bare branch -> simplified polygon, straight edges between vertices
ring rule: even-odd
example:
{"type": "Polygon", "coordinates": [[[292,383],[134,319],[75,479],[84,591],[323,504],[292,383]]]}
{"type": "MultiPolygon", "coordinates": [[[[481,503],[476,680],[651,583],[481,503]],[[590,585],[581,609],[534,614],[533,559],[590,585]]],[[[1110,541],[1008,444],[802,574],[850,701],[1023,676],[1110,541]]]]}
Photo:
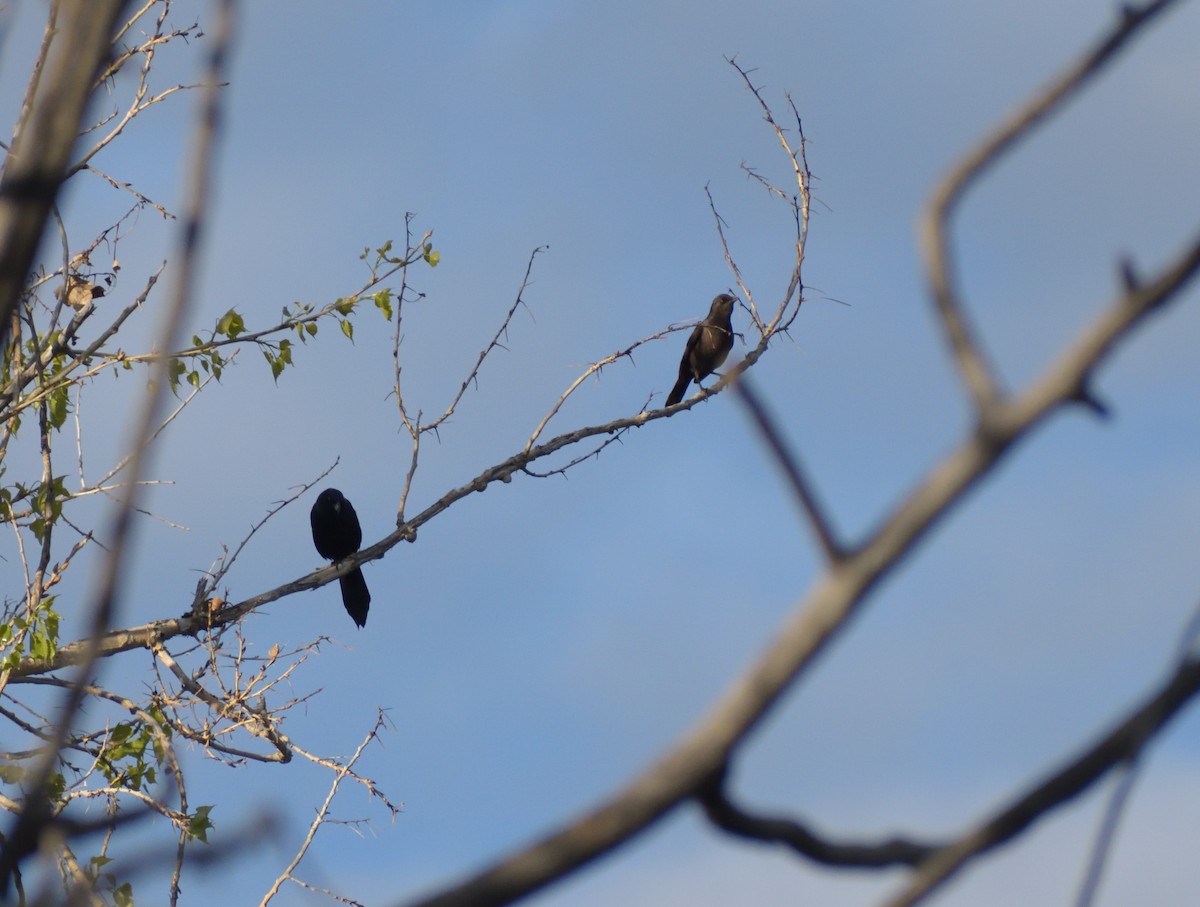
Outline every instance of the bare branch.
{"type": "Polygon", "coordinates": [[[292,876],[309,849],[320,827],[327,822],[330,807],[340,788],[342,782],[347,776],[369,744],[378,738],[386,719],[384,713],[380,711],[374,726],[359,745],[347,763],[338,770],[330,786],[327,796],[311,822],[307,834],[289,864],[271,886],[260,902],[260,907],[265,907],[275,896],[286,881],[299,882],[292,876]]]}
{"type": "Polygon", "coordinates": [[[1173,4],[1176,0],[1154,0],[1140,7],[1123,5],[1121,20],[1101,42],[1047,88],[1014,113],[991,135],[965,156],[936,188],[922,220],[920,235],[928,280],[948,342],[966,386],[974,400],[978,417],[986,421],[1001,393],[968,320],[957,283],[956,265],[949,237],[950,222],[967,189],[1020,140],[1030,135],[1036,126],[1095,77],[1142,27],[1173,4]]]}
{"type": "Polygon", "coordinates": [[[526,270],[521,281],[515,298],[496,332],[489,342],[479,354],[474,365],[462,383],[459,390],[441,416],[423,427],[423,431],[433,431],[454,413],[467,388],[476,382],[481,368],[488,355],[498,348],[504,348],[500,338],[506,338],[509,327],[518,308],[525,305],[523,297],[532,274],[532,269],[537,256],[547,250],[548,246],[539,246],[532,251],[528,260],[526,270]]]}
{"type": "Polygon", "coordinates": [[[897,895],[887,902],[887,907],[910,907],[942,884],[973,858],[1011,839],[1049,811],[1081,793],[1113,767],[1134,759],[1158,733],[1200,690],[1200,658],[1184,660],[1159,690],[1133,711],[1105,736],[984,823],[936,852],[921,864],[910,883],[897,895]]]}
{"type": "Polygon", "coordinates": [[[782,843],[815,862],[830,866],[853,867],[884,867],[894,865],[917,866],[937,850],[936,845],[897,838],[873,844],[855,843],[835,843],[815,833],[796,820],[755,816],[736,807],[729,799],[725,790],[726,770],[722,769],[698,791],[696,796],[710,821],[728,833],[755,841],[782,843]]]}
{"type": "Polygon", "coordinates": [[[1200,243],[1196,241],[1147,284],[1120,299],[1024,395],[1005,406],[987,431],[980,430],[936,467],[866,541],[851,550],[822,576],[764,654],[716,703],[705,719],[654,765],[592,811],[461,883],[412,904],[422,907],[486,907],[509,903],[546,885],[632,838],[682,801],[694,795],[727,760],[732,749],[755,726],[788,687],[860,609],[869,590],[900,565],[914,546],[1016,444],[1056,409],[1074,404],[1077,389],[1123,338],[1149,314],[1176,297],[1200,267],[1200,243]]]}
{"type": "Polygon", "coordinates": [[[827,561],[831,564],[839,562],[844,555],[841,544],[836,539],[832,527],[807,478],[796,455],[787,446],[781,431],[754,390],[749,379],[743,375],[735,385],[735,389],[750,412],[759,433],[772,452],[788,480],[794,494],[803,509],[814,532],[827,561]]]}
{"type": "MultiPolygon", "coordinates": [[[[737,63],[735,58],[726,58],[727,62],[738,72],[763,112],[764,120],[770,125],[792,166],[797,192],[790,197],[743,163],[743,169],[767,188],[773,194],[788,201],[795,214],[796,228],[795,258],[792,283],[774,320],[762,330],[766,333],[773,333],[777,330],[786,330],[794,319],[803,300],[803,286],[800,275],[804,258],[810,212],[812,175],[806,157],[806,145],[801,118],[789,93],[786,97],[794,118],[797,141],[794,147],[784,128],[779,125],[758,86],[754,85],[749,72],[737,63]],[[785,320],[787,302],[795,293],[796,306],[785,320]]],[[[740,275],[729,253],[718,216],[717,221],[727,261],[742,285],[740,275]]],[[[756,324],[762,327],[752,303],[748,298],[756,324]]]]}
{"type": "Polygon", "coordinates": [[[277,514],[298,499],[332,472],[338,466],[338,459],[311,481],[300,485],[294,492],[271,508],[257,523],[253,524],[246,536],[241,540],[232,553],[222,557],[220,564],[211,574],[208,583],[210,590],[215,588],[222,580],[236,561],[241,552],[259,530],[277,514]]]}
{"type": "MultiPolygon", "coordinates": [[[[589,365],[560,396],[536,427],[524,448],[526,454],[531,450],[550,422],[560,411],[568,398],[578,390],[589,378],[600,375],[605,367],[626,358],[632,361],[634,351],[642,346],[656,341],[667,335],[683,329],[690,329],[693,325],[689,323],[685,325],[674,325],[635,342],[589,365]]],[[[646,411],[648,402],[641,407],[642,412],[646,411]]]]}

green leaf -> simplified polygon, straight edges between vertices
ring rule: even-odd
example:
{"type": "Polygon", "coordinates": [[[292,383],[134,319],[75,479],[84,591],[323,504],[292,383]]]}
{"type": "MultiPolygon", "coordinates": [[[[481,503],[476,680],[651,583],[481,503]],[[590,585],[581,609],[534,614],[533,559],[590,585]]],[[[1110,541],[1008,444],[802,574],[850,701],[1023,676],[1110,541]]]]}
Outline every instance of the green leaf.
{"type": "Polygon", "coordinates": [[[27,772],[23,766],[6,763],[0,764],[0,781],[9,784],[16,784],[23,780],[26,776],[27,772]]]}
{"type": "Polygon", "coordinates": [[[69,412],[69,384],[63,384],[51,391],[48,401],[48,416],[53,429],[61,429],[69,412]]]}
{"type": "Polygon", "coordinates": [[[393,314],[390,289],[385,288],[376,293],[373,298],[376,306],[383,314],[386,320],[390,321],[393,314]]]}
{"type": "Polygon", "coordinates": [[[47,781],[47,794],[51,802],[56,802],[61,799],[65,788],[65,779],[61,773],[53,773],[47,781]]]}
{"type": "Polygon", "coordinates": [[[207,843],[207,832],[215,826],[208,817],[213,807],[212,805],[198,807],[189,819],[188,828],[188,834],[204,843],[207,843]]]}
{"type": "Polygon", "coordinates": [[[242,316],[233,309],[231,309],[217,322],[216,333],[225,335],[232,339],[245,331],[245,325],[242,316]]]}
{"type": "Polygon", "coordinates": [[[55,649],[45,633],[35,630],[30,634],[29,641],[29,647],[30,655],[34,660],[41,661],[49,661],[55,649]]]}
{"type": "Polygon", "coordinates": [[[273,377],[276,381],[285,369],[285,364],[279,357],[275,355],[268,349],[264,349],[263,354],[270,365],[273,377]]]}
{"type": "Polygon", "coordinates": [[[127,882],[113,889],[113,896],[115,907],[134,907],[134,899],[131,884],[127,882]]]}
{"type": "Polygon", "coordinates": [[[43,618],[43,624],[46,628],[46,632],[53,642],[57,643],[59,632],[59,628],[60,616],[49,607],[54,602],[54,597],[48,597],[43,599],[42,606],[46,609],[43,618]]]}
{"type": "Polygon", "coordinates": [[[432,267],[436,267],[440,261],[440,252],[433,250],[432,245],[427,243],[424,248],[423,259],[432,267]]]}
{"type": "Polygon", "coordinates": [[[343,320],[340,322],[342,331],[346,337],[353,341],[353,326],[349,320],[343,320]]]}
{"type": "Polygon", "coordinates": [[[180,378],[187,372],[187,368],[183,360],[177,358],[170,361],[168,367],[168,373],[169,383],[173,391],[178,389],[180,378]]]}
{"type": "Polygon", "coordinates": [[[336,302],[334,307],[337,312],[343,316],[347,316],[351,314],[357,302],[354,298],[347,299],[343,298],[339,298],[336,302]]]}

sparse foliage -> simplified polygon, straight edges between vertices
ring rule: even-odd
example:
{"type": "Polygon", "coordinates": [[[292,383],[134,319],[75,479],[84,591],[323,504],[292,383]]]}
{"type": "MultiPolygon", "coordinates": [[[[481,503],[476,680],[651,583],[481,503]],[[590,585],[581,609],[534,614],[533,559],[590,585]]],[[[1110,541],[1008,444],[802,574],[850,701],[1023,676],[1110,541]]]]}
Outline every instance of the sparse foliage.
{"type": "Polygon", "coordinates": [[[839,538],[796,454],[746,374],[795,323],[802,303],[812,181],[800,113],[789,96],[781,117],[740,62],[729,60],[783,156],[789,179],[783,184],[746,165],[746,175],[786,210],[793,255],[780,265],[786,289],[772,300],[757,295],[744,279],[715,198],[708,196],[717,236],[751,325],[744,355],[716,382],[670,411],[652,408],[649,394],[627,415],[598,425],[567,424],[572,400],[591,379],[632,362],[636,350],[691,326],[670,326],[600,356],[565,387],[518,450],[413,514],[407,507],[426,438],[438,437],[504,344],[542,248],[533,250],[514,297],[453,393],[428,417],[407,395],[401,341],[406,308],[424,298],[413,283],[442,260],[431,233],[405,218],[403,239],[362,250],[362,281],[332,301],[273,300],[279,319],[236,305],[199,327],[189,307],[229,38],[227,3],[215,31],[170,25],[171,0],[144,0],[139,4],[53,2],[21,121],[16,124],[0,186],[32,185],[36,192],[0,192],[0,311],[5,341],[0,379],[0,526],[9,533],[8,558],[21,569],[20,587],[6,589],[0,619],[0,719],[7,727],[0,759],[0,809],[7,819],[0,845],[0,898],[17,897],[132,905],[144,863],[162,854],[131,850],[123,833],[153,814],[170,830],[170,904],[179,902],[185,858],[215,859],[260,829],[224,829],[219,795],[191,788],[179,758],[180,746],[193,747],[235,771],[269,771],[298,757],[329,772],[329,789],[298,847],[261,900],[267,905],[289,884],[312,890],[300,869],[345,782],[358,787],[387,815],[401,807],[355,767],[389,725],[382,711],[348,759],[319,754],[306,745],[303,719],[284,732],[283,721],[308,699],[297,680],[328,639],[263,652],[252,643],[255,611],[270,602],[329,583],[350,566],[381,557],[456,503],[520,472],[535,478],[562,474],[597,456],[629,432],[733,389],[784,472],[824,559],[824,570],[764,654],[715,704],[702,722],[642,774],[587,814],[419,904],[440,907],[512,903],[616,848],[683,803],[697,802],[715,826],[735,836],[783,844],[807,860],[852,867],[906,866],[912,871],[890,904],[915,905],[961,868],[1137,755],[1200,687],[1200,661],[1187,652],[1169,679],[1109,732],[959,836],[948,840],[831,841],[793,818],[753,815],[736,804],[727,776],[745,738],[927,532],[1017,445],[1055,414],[1078,405],[1103,414],[1089,381],[1111,352],[1149,316],[1168,307],[1200,267],[1200,242],[1186,247],[1158,271],[1138,278],[1128,266],[1114,302],[1030,385],[1006,395],[993,375],[956,283],[950,217],[969,186],[1094,76],[1172,0],[1128,7],[1105,40],[956,166],[934,195],[922,232],[931,295],[976,418],[972,431],[864,539],[839,538]],[[248,347],[262,356],[275,383],[283,386],[310,344],[354,341],[356,328],[381,317],[390,326],[395,417],[411,445],[393,531],[343,561],[261,592],[235,588],[227,575],[261,528],[326,476],[315,476],[272,505],[236,546],[221,550],[190,593],[189,610],[134,627],[114,625],[111,602],[121,583],[129,520],[142,516],[138,491],[154,481],[144,472],[142,454],[212,382],[226,381],[248,347]],[[201,96],[191,190],[179,210],[142,194],[135,174],[105,172],[104,153],[144,111],[192,94],[201,96]],[[112,462],[94,467],[92,427],[79,413],[103,376],[118,378],[130,408],[143,413],[140,431],[112,462]],[[125,274],[118,246],[152,227],[137,214],[154,214],[154,228],[184,227],[180,257],[147,274],[125,274]],[[110,224],[84,237],[54,203],[69,180],[96,180],[115,191],[110,224]],[[196,84],[157,84],[155,60],[190,44],[210,47],[207,75],[196,84]],[[70,132],[44,122],[45,86],[54,83],[72,98],[70,132]],[[152,300],[169,309],[168,325],[152,344],[128,341],[152,300]],[[153,668],[96,676],[96,664],[132,652],[143,653],[153,668]],[[101,580],[63,608],[63,580],[95,565],[101,580]],[[86,123],[84,101],[103,87],[114,102],[86,123]],[[115,523],[106,526],[90,502],[101,497],[119,502],[115,523]],[[18,151],[33,139],[48,149],[35,168],[18,151]],[[34,260],[44,225],[55,239],[53,256],[34,260]],[[69,51],[81,62],[67,73],[47,66],[69,51]],[[51,869],[35,870],[38,851],[54,854],[51,869]]]}

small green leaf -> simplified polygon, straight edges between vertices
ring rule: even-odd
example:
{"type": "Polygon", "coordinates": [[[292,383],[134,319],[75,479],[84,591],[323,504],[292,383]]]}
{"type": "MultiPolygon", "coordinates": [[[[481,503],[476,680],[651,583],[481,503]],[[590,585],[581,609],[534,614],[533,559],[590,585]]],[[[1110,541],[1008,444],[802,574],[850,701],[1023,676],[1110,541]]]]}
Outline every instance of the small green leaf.
{"type": "Polygon", "coordinates": [[[132,887],[128,881],[113,889],[113,897],[115,907],[134,907],[134,901],[132,887]]]}
{"type": "Polygon", "coordinates": [[[52,597],[48,597],[43,600],[42,606],[46,609],[43,618],[43,623],[46,629],[47,634],[55,644],[57,643],[59,627],[60,616],[49,607],[54,600],[52,597]]]}
{"type": "Polygon", "coordinates": [[[61,799],[65,788],[65,779],[61,773],[56,773],[51,775],[47,782],[46,791],[51,802],[56,802],[61,799]]]}
{"type": "Polygon", "coordinates": [[[197,807],[193,815],[189,817],[188,834],[204,843],[207,843],[207,832],[214,827],[209,817],[213,805],[197,807]]]}
{"type": "Polygon", "coordinates": [[[233,309],[231,309],[217,322],[216,333],[225,335],[232,339],[245,331],[245,325],[242,316],[233,309]]]}
{"type": "Polygon", "coordinates": [[[341,328],[346,337],[353,340],[353,326],[349,320],[341,320],[341,328]]]}
{"type": "Polygon", "coordinates": [[[169,383],[173,391],[177,391],[180,378],[186,373],[187,368],[182,359],[172,359],[168,365],[168,373],[169,383]]]}
{"type": "Polygon", "coordinates": [[[53,429],[61,429],[66,420],[69,410],[69,384],[62,384],[50,392],[48,403],[48,416],[53,429]]]}
{"type": "Polygon", "coordinates": [[[385,288],[376,293],[373,298],[376,306],[383,314],[386,320],[390,321],[392,317],[393,312],[390,289],[385,288]]]}
{"type": "Polygon", "coordinates": [[[440,252],[433,250],[431,243],[425,245],[423,256],[424,259],[430,267],[436,267],[440,261],[440,252]]]}
{"type": "Polygon", "coordinates": [[[51,657],[53,653],[53,647],[46,635],[43,632],[35,631],[30,634],[29,641],[29,646],[30,656],[37,661],[48,661],[51,657]]]}

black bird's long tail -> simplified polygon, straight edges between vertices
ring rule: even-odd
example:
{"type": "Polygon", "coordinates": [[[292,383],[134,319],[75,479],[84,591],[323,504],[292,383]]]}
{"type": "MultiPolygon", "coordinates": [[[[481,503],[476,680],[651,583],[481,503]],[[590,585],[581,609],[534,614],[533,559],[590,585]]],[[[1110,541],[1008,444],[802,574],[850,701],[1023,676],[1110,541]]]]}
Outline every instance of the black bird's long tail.
{"type": "Polygon", "coordinates": [[[359,628],[364,627],[366,622],[371,596],[361,569],[355,569],[339,578],[344,607],[359,628]]]}
{"type": "Polygon", "coordinates": [[[671,406],[681,401],[691,381],[691,375],[682,368],[679,377],[672,390],[666,400],[666,406],[671,406]]]}

